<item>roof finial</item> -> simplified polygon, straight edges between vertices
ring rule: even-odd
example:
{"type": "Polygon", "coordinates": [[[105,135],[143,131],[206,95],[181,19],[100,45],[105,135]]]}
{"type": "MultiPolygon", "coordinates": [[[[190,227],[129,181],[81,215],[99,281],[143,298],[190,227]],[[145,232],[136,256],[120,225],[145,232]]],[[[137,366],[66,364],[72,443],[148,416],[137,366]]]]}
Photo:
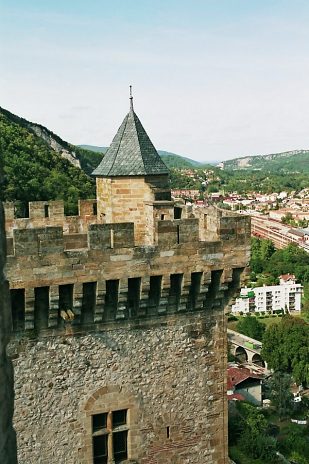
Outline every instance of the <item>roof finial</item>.
{"type": "Polygon", "coordinates": [[[132,85],[130,85],[130,108],[133,112],[133,102],[132,89],[132,85]]]}

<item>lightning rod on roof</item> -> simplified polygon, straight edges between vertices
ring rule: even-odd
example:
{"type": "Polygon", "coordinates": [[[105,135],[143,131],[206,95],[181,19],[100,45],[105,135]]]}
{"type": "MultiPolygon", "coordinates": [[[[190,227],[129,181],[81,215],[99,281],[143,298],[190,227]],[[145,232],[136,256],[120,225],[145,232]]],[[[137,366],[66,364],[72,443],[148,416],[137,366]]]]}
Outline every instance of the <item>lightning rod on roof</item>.
{"type": "Polygon", "coordinates": [[[132,85],[130,85],[130,109],[133,110],[133,100],[132,89],[132,85]]]}

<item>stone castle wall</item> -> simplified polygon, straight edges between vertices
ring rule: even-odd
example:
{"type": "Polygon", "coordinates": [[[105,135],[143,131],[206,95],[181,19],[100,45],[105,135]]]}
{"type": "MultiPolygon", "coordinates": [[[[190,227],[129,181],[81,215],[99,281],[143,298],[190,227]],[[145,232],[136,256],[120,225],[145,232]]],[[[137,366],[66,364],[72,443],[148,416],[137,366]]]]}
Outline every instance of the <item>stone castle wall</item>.
{"type": "Polygon", "coordinates": [[[91,415],[106,409],[130,409],[129,433],[130,451],[129,457],[140,464],[159,464],[174,463],[201,464],[224,463],[226,454],[226,436],[225,383],[224,379],[225,359],[222,355],[224,342],[223,317],[211,311],[206,317],[200,314],[195,317],[171,317],[157,324],[130,327],[122,326],[112,329],[76,337],[60,336],[16,343],[13,348],[16,383],[16,425],[20,464],[92,463],[91,434],[91,415]]]}
{"type": "Polygon", "coordinates": [[[16,451],[16,441],[15,432],[13,429],[13,416],[14,394],[13,375],[12,362],[8,357],[6,351],[11,332],[11,318],[9,294],[9,288],[8,283],[4,274],[4,268],[6,260],[6,254],[4,222],[4,215],[2,203],[0,201],[0,462],[3,464],[14,464],[17,462],[16,451]]]}
{"type": "MultiPolygon", "coordinates": [[[[129,410],[128,431],[129,459],[140,464],[186,463],[199,464],[225,464],[227,457],[227,430],[225,380],[226,338],[224,323],[224,308],[239,287],[242,273],[249,260],[250,223],[248,218],[210,208],[175,210],[166,200],[155,200],[150,209],[153,220],[152,244],[141,244],[133,223],[102,223],[95,214],[94,201],[80,203],[81,216],[64,218],[61,203],[41,202],[30,205],[28,218],[17,219],[9,215],[7,219],[8,250],[7,274],[11,289],[14,336],[11,348],[16,370],[16,409],[15,420],[18,437],[20,463],[47,463],[88,464],[93,463],[91,421],[92,415],[112,409],[125,409],[129,410]]],[[[7,210],[12,211],[12,205],[6,205],[7,210]]]]}
{"type": "Polygon", "coordinates": [[[155,176],[146,178],[142,177],[96,178],[98,202],[97,205],[99,222],[110,223],[135,222],[135,240],[137,244],[151,245],[153,242],[154,218],[153,209],[153,203],[160,201],[164,203],[171,204],[171,196],[168,181],[168,176],[155,176]]]}

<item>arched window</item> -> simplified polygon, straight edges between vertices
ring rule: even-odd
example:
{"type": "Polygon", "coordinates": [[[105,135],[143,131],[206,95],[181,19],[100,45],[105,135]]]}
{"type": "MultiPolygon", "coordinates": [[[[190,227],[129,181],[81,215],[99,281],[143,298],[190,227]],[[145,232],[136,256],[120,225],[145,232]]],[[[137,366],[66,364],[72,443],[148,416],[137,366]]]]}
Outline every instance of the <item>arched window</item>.
{"type": "Polygon", "coordinates": [[[138,459],[138,450],[140,443],[140,438],[137,425],[138,412],[137,400],[130,392],[124,392],[119,386],[105,386],[94,392],[87,401],[84,407],[84,426],[86,430],[86,435],[85,446],[81,451],[87,463],[100,464],[106,464],[113,463],[117,464],[126,460],[133,460],[138,459]]]}

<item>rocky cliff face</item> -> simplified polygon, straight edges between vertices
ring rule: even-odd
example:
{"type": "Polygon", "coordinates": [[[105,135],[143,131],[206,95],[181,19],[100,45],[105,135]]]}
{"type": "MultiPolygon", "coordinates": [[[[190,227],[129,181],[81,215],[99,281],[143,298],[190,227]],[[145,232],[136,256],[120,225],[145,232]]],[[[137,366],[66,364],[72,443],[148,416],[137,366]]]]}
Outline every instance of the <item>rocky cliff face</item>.
{"type": "Polygon", "coordinates": [[[309,150],[294,150],[285,152],[262,155],[248,156],[237,158],[229,160],[223,162],[223,169],[265,169],[276,170],[281,169],[290,170],[290,164],[292,164],[293,169],[298,169],[300,164],[304,163],[308,164],[309,154],[309,150]]]}
{"type": "Polygon", "coordinates": [[[47,142],[50,147],[64,158],[68,160],[70,163],[76,167],[81,168],[80,162],[76,155],[74,151],[65,147],[54,137],[52,133],[42,126],[30,123],[27,125],[40,137],[47,142]]]}
{"type": "Polygon", "coordinates": [[[12,423],[14,403],[13,376],[13,370],[11,362],[7,357],[6,353],[6,349],[9,339],[11,324],[11,318],[8,283],[5,278],[3,271],[5,263],[6,252],[5,245],[4,218],[2,204],[0,201],[0,460],[1,464],[13,464],[17,463],[16,452],[16,438],[12,423]]]}
{"type": "Polygon", "coordinates": [[[12,122],[29,130],[45,141],[50,148],[67,160],[76,167],[81,168],[81,163],[74,147],[74,146],[61,139],[60,137],[45,127],[39,124],[31,122],[14,114],[9,111],[5,109],[0,107],[0,114],[4,115],[7,118],[12,122]]]}

